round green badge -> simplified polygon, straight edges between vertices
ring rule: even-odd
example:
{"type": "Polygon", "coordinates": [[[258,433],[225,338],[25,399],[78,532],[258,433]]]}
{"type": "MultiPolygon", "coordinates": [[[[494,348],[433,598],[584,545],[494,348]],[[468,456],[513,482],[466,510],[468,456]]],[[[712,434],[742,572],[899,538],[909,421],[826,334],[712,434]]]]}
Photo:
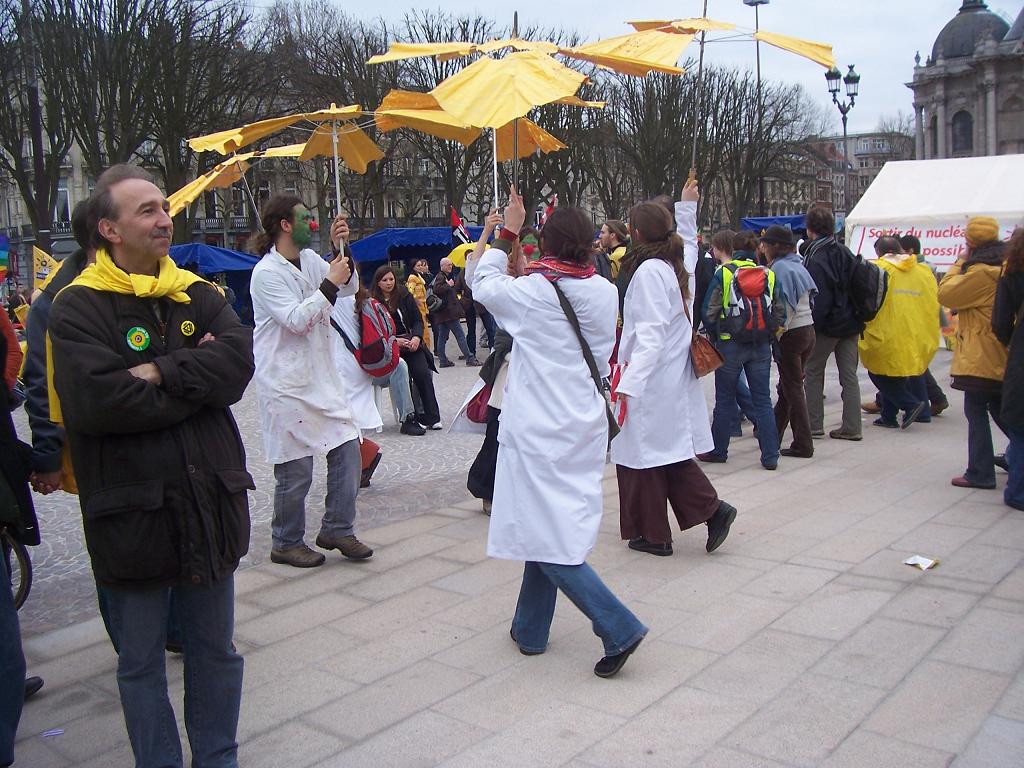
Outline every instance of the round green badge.
{"type": "Polygon", "coordinates": [[[149,347],[150,343],[150,334],[145,328],[137,326],[130,329],[126,336],[126,340],[129,347],[133,350],[138,352],[143,351],[149,347]]]}

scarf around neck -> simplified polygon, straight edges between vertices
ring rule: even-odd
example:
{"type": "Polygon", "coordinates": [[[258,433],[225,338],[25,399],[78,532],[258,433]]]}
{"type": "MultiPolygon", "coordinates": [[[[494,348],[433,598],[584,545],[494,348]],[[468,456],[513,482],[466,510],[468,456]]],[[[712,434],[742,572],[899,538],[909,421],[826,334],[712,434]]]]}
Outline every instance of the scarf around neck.
{"type": "Polygon", "coordinates": [[[194,283],[207,281],[193,273],[178,267],[169,256],[162,257],[158,263],[159,271],[157,276],[128,273],[116,265],[106,249],[97,250],[95,263],[87,267],[71,284],[85,286],[96,290],[127,295],[134,295],[140,298],[160,298],[165,297],[177,303],[188,304],[191,300],[186,291],[194,283]]]}
{"type": "Polygon", "coordinates": [[[551,256],[545,256],[540,259],[526,264],[525,274],[541,274],[551,282],[555,282],[562,277],[570,277],[583,279],[592,277],[596,272],[593,264],[581,264],[563,261],[551,256]]]}
{"type": "Polygon", "coordinates": [[[770,268],[775,274],[786,302],[796,308],[804,294],[816,290],[816,285],[798,255],[793,252],[777,259],[771,263],[770,268]]]}

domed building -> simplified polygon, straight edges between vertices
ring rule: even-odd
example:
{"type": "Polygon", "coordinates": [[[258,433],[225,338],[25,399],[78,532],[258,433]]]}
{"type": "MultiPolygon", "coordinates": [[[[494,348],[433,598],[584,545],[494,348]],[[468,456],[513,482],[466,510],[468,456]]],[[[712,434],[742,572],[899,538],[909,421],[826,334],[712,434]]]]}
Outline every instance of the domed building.
{"type": "Polygon", "coordinates": [[[947,23],[936,38],[930,55],[924,63],[916,55],[913,82],[906,84],[913,90],[916,130],[916,158],[927,159],[1024,153],[1024,7],[1020,10],[1013,24],[991,11],[983,0],[964,0],[958,14],[947,23]]]}

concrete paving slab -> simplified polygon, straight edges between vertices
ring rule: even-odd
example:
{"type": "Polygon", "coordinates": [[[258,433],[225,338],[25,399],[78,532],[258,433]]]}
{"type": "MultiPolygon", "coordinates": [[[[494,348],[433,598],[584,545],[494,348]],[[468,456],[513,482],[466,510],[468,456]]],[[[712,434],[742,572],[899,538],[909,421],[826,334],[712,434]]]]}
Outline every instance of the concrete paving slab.
{"type": "Polygon", "coordinates": [[[916,768],[947,768],[953,758],[953,754],[903,742],[858,728],[821,764],[822,768],[916,768]]]}
{"type": "Polygon", "coordinates": [[[991,715],[983,724],[981,730],[962,755],[953,762],[952,768],[1000,768],[1024,765],[1024,723],[991,715]]]}

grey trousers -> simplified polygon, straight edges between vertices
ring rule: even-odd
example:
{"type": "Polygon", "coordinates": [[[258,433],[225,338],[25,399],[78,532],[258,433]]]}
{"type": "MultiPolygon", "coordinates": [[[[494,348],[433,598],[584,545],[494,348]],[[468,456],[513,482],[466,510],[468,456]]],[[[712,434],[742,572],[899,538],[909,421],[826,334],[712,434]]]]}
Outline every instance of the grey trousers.
{"type": "Polygon", "coordinates": [[[824,428],[824,390],[825,370],[829,357],[835,355],[842,392],[843,413],[841,429],[845,434],[860,435],[862,431],[860,408],[861,396],[857,372],[859,359],[857,335],[841,338],[828,337],[816,331],[815,347],[805,366],[805,392],[812,433],[822,433],[824,428]]]}
{"type": "MultiPolygon", "coordinates": [[[[272,527],[272,547],[277,550],[288,549],[304,542],[306,515],[305,500],[312,483],[314,460],[312,456],[274,465],[274,472],[276,481],[272,527]]],[[[353,525],[356,513],[355,504],[360,479],[361,463],[358,439],[353,439],[331,450],[327,455],[327,491],[320,533],[328,537],[335,538],[354,534],[353,525]]]]}

